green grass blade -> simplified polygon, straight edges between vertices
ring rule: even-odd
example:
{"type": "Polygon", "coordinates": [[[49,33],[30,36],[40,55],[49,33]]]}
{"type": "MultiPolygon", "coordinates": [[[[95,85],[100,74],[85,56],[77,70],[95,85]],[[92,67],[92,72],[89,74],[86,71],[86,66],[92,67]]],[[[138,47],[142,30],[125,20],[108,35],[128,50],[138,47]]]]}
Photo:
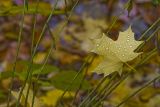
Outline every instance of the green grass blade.
{"type": "MultiPolygon", "coordinates": [[[[20,101],[23,91],[29,78],[31,74],[32,65],[33,63],[33,59],[36,53],[36,51],[44,34],[46,30],[47,26],[47,24],[48,24],[50,20],[57,5],[58,1],[59,0],[57,0],[53,8],[52,9],[51,13],[50,14],[47,19],[47,20],[44,25],[41,33],[39,38],[33,51],[33,53],[31,57],[31,62],[30,60],[29,66],[27,72],[26,78],[22,87],[20,91],[20,93],[18,97],[18,102],[20,101]]],[[[19,105],[19,102],[18,104],[17,102],[16,107],[20,106],[19,105]]]]}
{"type": "Polygon", "coordinates": [[[116,107],[119,107],[129,100],[131,98],[141,91],[145,88],[149,86],[150,84],[159,79],[160,79],[160,75],[156,77],[155,78],[148,82],[140,88],[134,92],[129,96],[125,98],[122,102],[117,105],[116,107]]]}
{"type": "MultiPolygon", "coordinates": [[[[25,12],[23,9],[22,17],[21,21],[19,34],[18,39],[18,46],[16,51],[16,55],[14,64],[12,74],[11,82],[13,82],[15,75],[17,62],[20,48],[22,36],[23,28],[24,20],[25,12]]],[[[11,83],[9,88],[9,92],[7,102],[7,107],[11,106],[9,105],[11,94],[13,83],[11,83]]],[[[25,5],[23,8],[25,9],[25,5]]]]}
{"type": "MultiPolygon", "coordinates": [[[[33,55],[34,45],[35,36],[35,32],[37,20],[37,14],[34,15],[33,24],[32,37],[31,50],[31,57],[33,55]]],[[[28,96],[29,96],[29,92],[31,85],[30,81],[29,83],[29,86],[28,87],[26,96],[25,101],[25,106],[27,106],[28,96]]],[[[39,5],[39,0],[37,0],[37,3],[35,13],[37,13],[39,5]]],[[[31,75],[29,80],[31,80],[32,74],[31,75]]],[[[31,58],[31,60],[32,60],[32,59],[31,58]]]]}

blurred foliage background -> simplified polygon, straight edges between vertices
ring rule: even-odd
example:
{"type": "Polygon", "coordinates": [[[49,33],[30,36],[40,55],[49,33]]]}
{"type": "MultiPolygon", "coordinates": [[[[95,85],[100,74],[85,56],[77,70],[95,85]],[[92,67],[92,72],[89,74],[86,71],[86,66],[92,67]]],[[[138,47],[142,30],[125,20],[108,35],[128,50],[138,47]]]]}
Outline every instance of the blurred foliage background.
{"type": "MultiPolygon", "coordinates": [[[[7,107],[9,89],[11,89],[10,107],[15,107],[19,92],[24,83],[27,73],[28,66],[30,62],[32,47],[32,43],[33,43],[34,48],[39,40],[44,25],[47,26],[43,36],[33,59],[32,72],[30,91],[27,102],[27,107],[32,107],[32,101],[33,93],[37,93],[35,98],[34,107],[56,107],[57,103],[66,89],[67,85],[71,83],[76,74],[84,63],[88,63],[87,73],[84,82],[80,83],[84,76],[80,74],[74,82],[67,93],[63,96],[66,107],[78,106],[83,99],[96,85],[103,76],[91,72],[97,65],[101,59],[97,56],[95,56],[93,61],[87,60],[92,44],[90,39],[97,38],[100,34],[105,33],[109,30],[108,36],[114,40],[116,40],[120,31],[123,31],[131,25],[137,41],[145,31],[156,22],[156,25],[149,30],[142,39],[145,41],[153,34],[155,35],[146,42],[144,46],[141,50],[145,55],[149,55],[151,57],[140,56],[147,60],[139,65],[136,69],[137,72],[134,72],[125,80],[108,96],[105,99],[101,106],[106,107],[113,107],[120,103],[123,99],[152,79],[159,75],[160,75],[160,34],[159,30],[160,24],[160,0],[131,0],[128,5],[128,9],[124,9],[127,2],[127,0],[60,0],[39,0],[38,5],[38,9],[36,9],[37,3],[38,0],[26,0],[25,12],[23,5],[23,0],[0,0],[0,74],[0,107],[7,107]],[[12,75],[18,46],[20,46],[15,68],[15,78],[12,79],[12,75]],[[50,20],[47,23],[46,21],[56,3],[57,4],[50,20]],[[22,36],[20,45],[18,44],[19,36],[22,35],[22,36]],[[75,97],[75,94],[79,88],[80,85],[82,87],[75,97]],[[35,14],[36,16],[35,30],[34,26],[35,14]],[[33,37],[33,31],[35,35],[34,41],[32,41],[33,37]],[[111,25],[116,20],[115,25],[111,25]],[[21,35],[20,29],[23,31],[21,35]],[[11,83],[13,87],[9,87],[11,83]],[[47,55],[51,52],[50,56],[47,55]],[[26,14],[23,16],[23,12],[26,14]],[[154,51],[155,47],[157,51],[154,51]],[[43,66],[45,62],[46,66],[43,66]]],[[[123,104],[123,107],[160,107],[160,79],[155,81],[150,85],[123,104]]],[[[22,94],[22,100],[20,105],[24,107],[28,85],[26,85],[22,94]]],[[[134,66],[137,60],[135,60],[128,63],[134,66]]],[[[117,76],[113,82],[115,82],[121,77],[117,76]]],[[[128,71],[126,66],[123,72],[128,71]]],[[[26,84],[30,84],[28,80],[26,84]]]]}

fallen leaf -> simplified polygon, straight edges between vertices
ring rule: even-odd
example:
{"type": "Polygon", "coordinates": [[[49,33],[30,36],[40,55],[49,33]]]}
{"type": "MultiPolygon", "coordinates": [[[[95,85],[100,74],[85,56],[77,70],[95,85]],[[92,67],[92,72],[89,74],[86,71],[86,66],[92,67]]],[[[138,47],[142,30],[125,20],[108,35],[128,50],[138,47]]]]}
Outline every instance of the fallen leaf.
{"type": "Polygon", "coordinates": [[[132,60],[137,57],[137,56],[142,53],[135,53],[134,50],[144,41],[136,41],[134,37],[134,33],[132,31],[130,26],[126,31],[122,32],[120,32],[119,37],[117,41],[114,41],[108,37],[104,34],[103,35],[101,38],[93,40],[94,44],[94,48],[91,51],[103,57],[103,61],[93,70],[93,72],[102,73],[106,74],[104,75],[106,76],[116,71],[118,71],[120,74],[122,71],[123,65],[124,63],[132,60]]]}
{"type": "MultiPolygon", "coordinates": [[[[52,90],[48,92],[47,91],[47,95],[42,97],[41,98],[44,104],[46,104],[48,106],[56,107],[57,102],[61,96],[64,92],[65,91],[55,89],[53,90],[52,90]]],[[[69,98],[74,95],[73,92],[67,92],[64,96],[63,98],[69,98]]]]}

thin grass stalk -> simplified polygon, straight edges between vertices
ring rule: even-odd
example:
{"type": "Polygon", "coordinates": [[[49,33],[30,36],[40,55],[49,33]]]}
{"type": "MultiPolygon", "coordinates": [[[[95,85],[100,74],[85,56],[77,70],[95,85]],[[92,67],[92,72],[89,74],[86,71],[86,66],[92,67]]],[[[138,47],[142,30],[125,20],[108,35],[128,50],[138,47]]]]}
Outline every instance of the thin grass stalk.
{"type": "MultiPolygon", "coordinates": [[[[49,34],[51,35],[52,41],[51,46],[48,53],[46,58],[40,70],[40,72],[37,76],[35,81],[38,81],[39,79],[39,77],[45,66],[51,54],[51,52],[54,48],[55,50],[55,41],[53,37],[53,35],[49,27],[49,24],[48,26],[49,34]]],[[[32,107],[34,106],[34,103],[36,92],[33,93],[32,103],[32,107]]]]}
{"type": "Polygon", "coordinates": [[[60,31],[57,33],[59,34],[63,31],[64,27],[68,24],[69,20],[72,15],[75,8],[78,4],[80,0],[76,0],[75,4],[73,6],[70,11],[66,20],[60,31]]]}
{"type": "MultiPolygon", "coordinates": [[[[29,66],[27,71],[27,75],[23,85],[20,91],[20,93],[18,97],[18,102],[20,101],[22,94],[27,82],[31,72],[31,70],[33,63],[33,59],[36,53],[36,51],[43,36],[45,32],[47,25],[50,20],[55,9],[57,5],[58,1],[59,0],[56,0],[56,2],[52,10],[52,11],[49,16],[46,22],[45,21],[45,25],[44,25],[41,33],[39,38],[33,51],[33,53],[31,57],[31,62],[30,60],[29,66]]],[[[16,107],[20,106],[19,105],[19,102],[18,104],[17,102],[16,107]]]]}
{"type": "Polygon", "coordinates": [[[144,32],[138,40],[142,40],[146,35],[149,31],[157,25],[159,25],[160,21],[160,18],[158,18],[148,29],[144,32]]]}
{"type": "MultiPolygon", "coordinates": [[[[82,84],[84,81],[87,75],[87,73],[89,65],[85,68],[85,70],[84,75],[79,86],[78,90],[77,90],[73,99],[72,104],[73,105],[77,96],[77,95],[79,92],[82,86],[82,84]]],[[[91,64],[93,61],[95,56],[94,56],[90,59],[92,60],[88,63],[91,64]]]]}
{"type": "Polygon", "coordinates": [[[134,96],[145,88],[149,86],[150,84],[159,79],[160,79],[160,75],[156,77],[155,78],[148,82],[140,88],[134,92],[129,96],[125,98],[122,102],[117,105],[116,107],[119,107],[125,103],[131,98],[134,97],[134,96]]]}
{"type": "Polygon", "coordinates": [[[107,78],[107,76],[101,79],[101,80],[95,88],[88,94],[80,104],[81,105],[83,105],[90,97],[91,96],[96,92],[105,81],[107,78]]]}
{"type": "MultiPolygon", "coordinates": [[[[110,31],[111,30],[117,21],[120,15],[121,15],[125,12],[122,12],[124,11],[120,12],[119,16],[114,17],[113,20],[112,24],[110,25],[106,33],[108,36],[110,31]]],[[[128,9],[130,5],[131,0],[128,0],[124,7],[124,10],[128,9]]]]}
{"type": "Polygon", "coordinates": [[[25,2],[23,8],[24,8],[23,11],[21,19],[20,29],[18,37],[18,44],[16,52],[15,62],[14,62],[12,75],[11,78],[11,82],[9,88],[9,92],[7,102],[7,107],[11,106],[9,105],[10,101],[11,94],[13,83],[12,83],[14,80],[16,69],[17,62],[19,54],[20,47],[22,38],[23,26],[24,22],[25,10],[25,2]]]}
{"type": "MultiPolygon", "coordinates": [[[[31,57],[33,54],[34,45],[35,37],[35,32],[37,20],[37,14],[35,14],[33,18],[33,24],[32,37],[31,50],[31,57]]],[[[29,81],[29,85],[27,91],[27,93],[25,99],[25,107],[27,106],[28,97],[29,93],[30,90],[29,90],[31,86],[31,82],[32,72],[29,80],[31,81],[29,81]]],[[[39,5],[39,0],[35,1],[37,2],[36,7],[35,13],[37,13],[39,5]]]]}
{"type": "Polygon", "coordinates": [[[88,105],[92,103],[92,101],[93,101],[101,95],[105,94],[105,90],[109,90],[113,85],[114,84],[114,80],[117,76],[117,72],[115,72],[111,78],[109,82],[108,80],[108,82],[97,94],[93,97],[91,99],[88,103],[87,101],[87,106],[90,106],[88,105]]]}
{"type": "Polygon", "coordinates": [[[148,55],[144,56],[144,57],[140,63],[138,63],[138,66],[140,66],[150,59],[151,57],[157,54],[157,48],[154,48],[153,50],[146,54],[148,55]]]}
{"type": "Polygon", "coordinates": [[[117,77],[117,73],[115,72],[108,83],[105,85],[103,89],[100,89],[102,90],[98,93],[92,98],[91,99],[89,102],[87,100],[86,105],[87,103],[86,107],[90,106],[90,103],[91,105],[93,101],[97,99],[95,98],[97,98],[101,95],[105,94],[106,92],[106,90],[108,90],[112,88],[113,84],[112,85],[113,80],[117,77]]]}
{"type": "MultiPolygon", "coordinates": [[[[99,97],[98,102],[97,101],[95,105],[97,105],[98,104],[105,99],[105,97],[110,95],[120,84],[122,82],[129,76],[131,71],[133,71],[137,71],[136,72],[138,71],[127,63],[124,63],[130,68],[132,68],[130,69],[132,70],[126,73],[128,74],[124,74],[126,75],[121,79],[120,78],[120,82],[119,80],[115,86],[114,84],[112,88],[111,86],[108,90],[109,90],[107,93],[107,89],[103,88],[106,89],[102,91],[102,95],[105,95],[100,99],[99,97]]],[[[96,107],[97,106],[95,106],[95,107],[96,107]]]]}
{"type": "MultiPolygon", "coordinates": [[[[144,41],[146,42],[144,42],[135,50],[136,52],[143,48],[146,43],[147,42],[153,38],[158,31],[159,31],[160,27],[156,28],[156,30],[144,41]]],[[[150,29],[152,26],[149,28],[150,29]]]]}
{"type": "MultiPolygon", "coordinates": [[[[61,102],[61,101],[63,98],[63,97],[68,90],[72,85],[74,80],[77,78],[84,66],[82,66],[86,64],[83,64],[76,76],[74,77],[72,82],[70,84],[65,90],[61,97],[60,96],[60,101],[59,102],[61,102]]],[[[68,22],[70,18],[72,15],[73,11],[78,4],[80,0],[77,0],[73,6],[70,12],[70,14],[69,14],[65,24],[64,25],[59,33],[63,30],[65,26],[68,22]]]]}
{"type": "MultiPolygon", "coordinates": [[[[77,0],[77,1],[71,10],[70,14],[67,19],[67,22],[68,22],[71,16],[74,9],[77,4],[78,4],[79,0],[77,0]]],[[[63,31],[63,29],[65,25],[64,25],[62,29],[63,31]]],[[[48,27],[48,23],[47,21],[47,25],[48,27]]],[[[63,93],[62,96],[63,98],[63,93]]],[[[57,0],[57,1],[58,1],[59,0],[57,0]]],[[[68,23],[66,23],[66,24],[67,24],[68,23]]],[[[59,33],[60,33],[60,32],[59,31],[59,33]]],[[[64,93],[65,95],[65,92],[64,93]]],[[[34,101],[34,98],[33,99],[34,101]]]]}
{"type": "Polygon", "coordinates": [[[31,107],[34,107],[34,105],[36,94],[37,91],[35,87],[35,84],[33,84],[33,94],[31,107]]]}
{"type": "Polygon", "coordinates": [[[115,79],[116,75],[113,75],[113,79],[109,81],[111,82],[109,82],[110,84],[109,83],[107,87],[107,85],[102,89],[100,93],[99,93],[94,97],[92,98],[88,105],[88,107],[90,103],[91,105],[94,100],[98,101],[94,103],[97,103],[93,105],[96,105],[98,103],[99,104],[102,100],[103,102],[103,97],[104,99],[107,95],[108,94],[106,93],[111,93],[113,89],[117,87],[119,84],[120,83],[121,83],[121,79],[123,81],[122,77],[120,80],[120,81],[119,80],[116,84],[112,81],[115,79]],[[102,94],[102,99],[101,97],[102,94]],[[113,83],[112,84],[112,82],[113,82],[113,83]],[[108,91],[109,92],[107,92],[107,91],[108,91]],[[100,96],[100,97],[99,98],[99,96],[100,96]]]}
{"type": "Polygon", "coordinates": [[[68,17],[67,10],[67,0],[64,0],[65,4],[65,13],[66,17],[68,17]]]}
{"type": "Polygon", "coordinates": [[[80,69],[75,76],[71,82],[66,88],[62,94],[59,100],[58,105],[61,104],[61,103],[66,92],[70,90],[70,88],[72,85],[75,79],[77,79],[77,78],[80,74],[82,72],[83,68],[85,68],[87,64],[87,62],[90,58],[92,56],[88,56],[87,59],[88,60],[84,63],[83,64],[80,69]]]}
{"type": "MultiPolygon", "coordinates": [[[[51,46],[48,53],[47,52],[47,57],[46,57],[44,62],[40,70],[40,72],[37,76],[36,79],[37,82],[39,79],[40,74],[43,70],[45,66],[46,65],[49,58],[53,49],[54,49],[54,43],[52,42],[51,46]]],[[[34,102],[36,93],[35,95],[34,93],[32,100],[32,107],[34,107],[34,102]]]]}
{"type": "Polygon", "coordinates": [[[108,92],[106,91],[108,90],[105,90],[104,95],[103,97],[98,99],[98,101],[94,104],[96,105],[92,107],[96,107],[97,105],[98,104],[103,101],[106,97],[107,96],[108,96],[122,83],[126,78],[127,80],[127,78],[130,74],[130,72],[128,72],[121,80],[120,78],[120,82],[119,80],[115,85],[112,85],[114,86],[110,88],[108,92]]]}

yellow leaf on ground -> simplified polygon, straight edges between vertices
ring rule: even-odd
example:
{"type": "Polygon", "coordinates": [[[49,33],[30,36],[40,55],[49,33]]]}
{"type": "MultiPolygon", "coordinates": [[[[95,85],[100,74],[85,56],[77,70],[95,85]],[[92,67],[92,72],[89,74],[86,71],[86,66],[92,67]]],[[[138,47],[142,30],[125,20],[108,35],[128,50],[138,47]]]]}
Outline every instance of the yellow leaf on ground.
{"type": "Polygon", "coordinates": [[[134,50],[144,41],[136,41],[134,37],[134,33],[132,31],[130,26],[126,31],[122,32],[120,32],[119,36],[117,41],[114,41],[108,37],[107,37],[104,33],[102,37],[93,41],[94,43],[94,47],[92,51],[93,52],[103,57],[103,61],[97,66],[93,72],[102,73],[106,74],[105,75],[105,76],[111,74],[113,72],[118,71],[120,74],[122,71],[123,63],[130,61],[137,57],[137,56],[142,53],[135,53],[134,50]]]}
{"type": "MultiPolygon", "coordinates": [[[[55,107],[59,99],[64,92],[64,91],[56,89],[55,89],[53,90],[52,90],[48,92],[47,91],[47,95],[42,97],[41,98],[44,104],[48,106],[52,106],[55,107]]],[[[63,98],[69,98],[73,96],[75,94],[72,92],[67,92],[64,96],[63,98]]]]}

